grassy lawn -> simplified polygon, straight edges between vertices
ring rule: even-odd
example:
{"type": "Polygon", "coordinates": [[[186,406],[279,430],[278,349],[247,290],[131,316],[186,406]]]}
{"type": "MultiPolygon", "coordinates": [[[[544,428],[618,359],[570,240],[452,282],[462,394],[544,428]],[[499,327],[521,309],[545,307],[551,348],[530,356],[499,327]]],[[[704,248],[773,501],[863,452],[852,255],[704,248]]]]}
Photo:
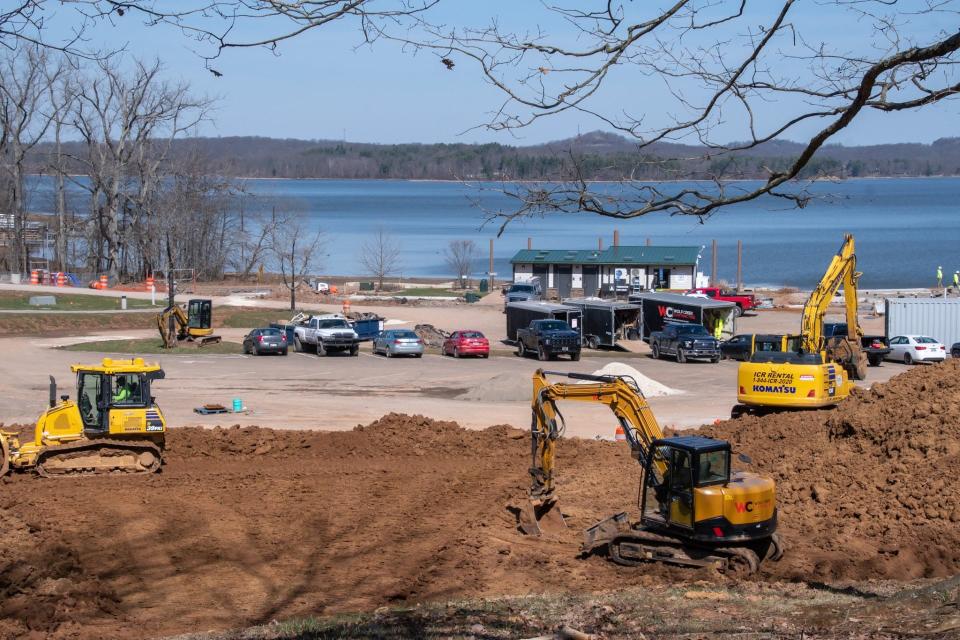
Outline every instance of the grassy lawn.
{"type": "Polygon", "coordinates": [[[214,325],[232,328],[250,328],[265,327],[272,323],[287,322],[295,314],[287,309],[249,309],[233,307],[214,307],[214,325]]]}
{"type": "Polygon", "coordinates": [[[192,355],[213,354],[237,354],[242,353],[242,347],[240,343],[224,341],[220,343],[206,346],[201,348],[192,346],[179,346],[173,349],[164,349],[159,337],[128,340],[108,340],[75,344],[62,348],[68,351],[128,354],[188,354],[192,355]]]}
{"type": "MultiPolygon", "coordinates": [[[[58,290],[51,290],[51,293],[41,293],[0,292],[0,310],[21,310],[25,311],[36,310],[81,311],[111,311],[120,309],[120,298],[92,295],[62,293],[58,290]],[[50,295],[55,297],[56,305],[34,306],[29,304],[29,298],[40,295],[50,295]]],[[[147,308],[151,307],[149,300],[127,298],[128,309],[147,308]]]]}

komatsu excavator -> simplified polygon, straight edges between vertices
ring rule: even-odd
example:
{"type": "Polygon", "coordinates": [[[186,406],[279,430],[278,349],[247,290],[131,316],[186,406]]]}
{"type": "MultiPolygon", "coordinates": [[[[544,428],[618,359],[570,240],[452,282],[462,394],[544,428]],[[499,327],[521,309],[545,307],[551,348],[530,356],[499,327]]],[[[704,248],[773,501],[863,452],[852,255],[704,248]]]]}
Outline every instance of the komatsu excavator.
{"type": "Polygon", "coordinates": [[[0,430],[0,477],[12,470],[35,470],[40,476],[55,476],[112,473],[151,473],[160,469],[165,438],[166,422],[151,393],[151,382],[164,378],[164,373],[158,364],[146,364],[142,359],[116,360],[105,358],[100,365],[72,365],[70,370],[77,374],[77,399],[72,402],[66,394],[58,399],[55,379],[51,375],[49,406],[37,421],[32,439],[23,442],[17,432],[0,430]]]}
{"type": "Polygon", "coordinates": [[[556,403],[565,400],[607,404],[619,421],[632,454],[642,469],[639,499],[640,522],[630,522],[626,512],[617,513],[585,530],[582,553],[604,552],[617,564],[633,566],[652,561],[697,567],[710,566],[726,572],[745,574],[756,572],[763,560],[780,560],[784,548],[778,535],[774,480],[753,473],[731,471],[731,447],[728,442],[700,436],[665,437],[636,381],[628,377],[537,371],[533,376],[531,444],[532,451],[531,486],[528,503],[519,511],[519,526],[528,535],[551,534],[566,528],[556,489],[555,449],[566,425],[556,403]],[[577,382],[549,383],[547,375],[564,376],[577,382]]]}
{"type": "Polygon", "coordinates": [[[731,412],[733,419],[745,413],[758,413],[786,409],[822,408],[835,405],[848,396],[854,380],[866,378],[868,359],[861,345],[862,331],[858,318],[858,280],[862,274],[857,272],[854,237],[847,233],[840,249],[833,258],[821,280],[806,302],[803,311],[800,336],[783,336],[783,349],[779,351],[755,351],[749,361],[740,364],[738,370],[738,403],[731,412]],[[824,319],[830,304],[842,285],[848,335],[829,338],[824,337],[824,319]]]}
{"type": "Polygon", "coordinates": [[[165,347],[170,348],[176,347],[179,340],[195,346],[205,346],[221,342],[221,337],[213,334],[212,321],[212,301],[208,299],[193,299],[188,302],[186,310],[177,304],[172,304],[163,310],[157,317],[157,325],[165,347]],[[174,326],[171,330],[171,321],[174,326]]]}

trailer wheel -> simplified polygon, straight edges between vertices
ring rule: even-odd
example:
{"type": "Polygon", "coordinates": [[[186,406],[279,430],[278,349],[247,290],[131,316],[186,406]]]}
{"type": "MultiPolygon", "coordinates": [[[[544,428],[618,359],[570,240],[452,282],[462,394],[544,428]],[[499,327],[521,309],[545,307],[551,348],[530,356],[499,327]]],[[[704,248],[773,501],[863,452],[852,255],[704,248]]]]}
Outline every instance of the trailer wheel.
{"type": "Polygon", "coordinates": [[[598,346],[598,338],[595,336],[587,336],[587,344],[588,348],[595,350],[598,346]]]}

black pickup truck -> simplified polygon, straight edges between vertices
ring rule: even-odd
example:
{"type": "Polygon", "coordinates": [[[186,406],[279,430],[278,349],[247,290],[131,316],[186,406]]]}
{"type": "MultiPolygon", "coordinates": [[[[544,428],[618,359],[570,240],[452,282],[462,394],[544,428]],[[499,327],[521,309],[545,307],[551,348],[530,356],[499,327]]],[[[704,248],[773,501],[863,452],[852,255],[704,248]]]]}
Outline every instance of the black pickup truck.
{"type": "Polygon", "coordinates": [[[666,324],[662,330],[651,333],[649,339],[653,359],[658,359],[664,356],[673,356],[681,363],[685,363],[689,359],[708,359],[713,363],[719,362],[721,356],[720,343],[702,325],[692,324],[666,324]]]}
{"type": "MultiPolygon", "coordinates": [[[[872,336],[864,335],[861,340],[861,346],[864,353],[866,353],[868,360],[870,366],[880,366],[884,358],[891,351],[886,337],[873,335],[872,336]]],[[[824,323],[824,337],[827,339],[835,337],[843,337],[848,335],[848,327],[846,323],[824,323]]]]}
{"type": "Polygon", "coordinates": [[[580,334],[564,321],[551,319],[537,319],[531,321],[528,327],[517,329],[517,348],[516,355],[524,357],[529,353],[535,353],[540,360],[553,359],[559,355],[569,355],[572,361],[579,361],[581,352],[581,341],[580,334]]]}

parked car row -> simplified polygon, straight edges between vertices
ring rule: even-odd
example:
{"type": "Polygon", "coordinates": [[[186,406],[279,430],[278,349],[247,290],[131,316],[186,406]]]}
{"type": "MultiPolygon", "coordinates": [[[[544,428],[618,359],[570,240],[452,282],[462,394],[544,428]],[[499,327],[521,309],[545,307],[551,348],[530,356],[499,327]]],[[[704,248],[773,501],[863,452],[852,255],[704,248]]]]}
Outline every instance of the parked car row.
{"type": "MultiPolygon", "coordinates": [[[[295,351],[303,351],[310,345],[315,347],[319,356],[338,351],[348,352],[351,356],[359,353],[359,341],[354,333],[352,339],[346,335],[349,326],[340,317],[318,319],[304,325],[306,331],[295,334],[294,341],[295,351]]],[[[382,331],[372,340],[372,353],[381,354],[389,358],[400,356],[422,357],[425,347],[422,339],[415,332],[408,329],[391,329],[382,331]]],[[[489,358],[489,340],[478,330],[462,330],[454,332],[444,340],[441,351],[443,355],[457,358],[471,356],[489,358]]],[[[259,355],[275,353],[287,356],[289,346],[285,332],[281,329],[269,327],[254,329],[243,338],[243,354],[259,355]]]]}

